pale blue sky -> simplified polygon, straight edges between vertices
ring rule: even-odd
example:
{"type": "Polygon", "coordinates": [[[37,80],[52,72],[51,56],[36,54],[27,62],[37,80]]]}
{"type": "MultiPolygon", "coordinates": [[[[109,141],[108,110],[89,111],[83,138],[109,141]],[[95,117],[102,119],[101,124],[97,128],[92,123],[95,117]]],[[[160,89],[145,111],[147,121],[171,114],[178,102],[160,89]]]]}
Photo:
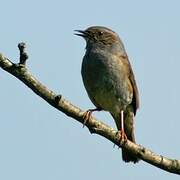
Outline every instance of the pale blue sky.
{"type": "MultiPolygon", "coordinates": [[[[141,107],[136,116],[136,136],[137,142],[155,152],[168,157],[180,159],[180,123],[179,119],[180,83],[179,79],[180,75],[179,69],[180,65],[180,22],[180,1],[176,0],[157,0],[145,1],[141,0],[131,1],[113,0],[109,1],[95,0],[88,1],[80,0],[72,1],[68,0],[64,1],[53,0],[49,1],[40,1],[7,0],[1,2],[0,19],[1,24],[0,33],[0,51],[14,62],[18,62],[19,55],[17,44],[22,41],[27,43],[29,56],[28,65],[29,70],[43,83],[56,92],[62,95],[76,105],[85,110],[94,107],[88,98],[82,83],[80,72],[81,63],[84,53],[85,43],[82,38],[73,35],[75,29],[84,29],[92,25],[102,25],[111,28],[118,33],[123,41],[133,67],[140,93],[141,107]]],[[[144,179],[175,180],[179,177],[156,168],[142,161],[135,165],[122,162],[120,149],[113,148],[113,144],[105,139],[96,135],[91,135],[86,128],[82,129],[82,125],[54,109],[25,86],[17,79],[0,69],[0,114],[0,180],[48,180],[71,179],[85,180],[98,179],[144,179]]],[[[115,128],[114,123],[109,113],[102,112],[93,114],[115,128]]]]}

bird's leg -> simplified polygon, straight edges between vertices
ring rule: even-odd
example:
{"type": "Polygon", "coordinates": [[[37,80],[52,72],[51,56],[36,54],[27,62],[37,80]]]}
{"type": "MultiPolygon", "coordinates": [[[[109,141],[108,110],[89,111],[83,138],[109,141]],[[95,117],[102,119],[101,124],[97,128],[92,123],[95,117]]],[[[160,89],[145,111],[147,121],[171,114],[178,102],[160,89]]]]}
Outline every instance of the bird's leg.
{"type": "Polygon", "coordinates": [[[120,121],[121,127],[120,131],[121,139],[124,139],[122,140],[127,141],[127,137],[124,130],[124,112],[125,111],[121,110],[120,117],[120,121]]]}
{"type": "Polygon", "coordinates": [[[84,119],[83,128],[87,122],[88,122],[91,117],[92,113],[95,111],[99,111],[103,110],[99,108],[95,108],[93,109],[89,109],[85,112],[83,116],[84,119]]]}

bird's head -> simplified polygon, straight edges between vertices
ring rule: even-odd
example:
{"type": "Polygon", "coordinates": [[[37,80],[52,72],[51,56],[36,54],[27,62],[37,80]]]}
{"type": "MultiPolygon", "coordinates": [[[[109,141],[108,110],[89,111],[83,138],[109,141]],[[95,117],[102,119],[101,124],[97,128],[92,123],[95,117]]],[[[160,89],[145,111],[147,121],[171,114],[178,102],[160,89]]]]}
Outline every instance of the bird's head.
{"type": "Polygon", "coordinates": [[[115,32],[108,28],[100,26],[93,26],[91,27],[90,27],[85,30],[74,30],[78,33],[75,33],[75,35],[82,36],[86,41],[88,46],[88,44],[93,44],[95,43],[96,44],[107,45],[111,45],[115,43],[120,41],[119,37],[115,32]]]}

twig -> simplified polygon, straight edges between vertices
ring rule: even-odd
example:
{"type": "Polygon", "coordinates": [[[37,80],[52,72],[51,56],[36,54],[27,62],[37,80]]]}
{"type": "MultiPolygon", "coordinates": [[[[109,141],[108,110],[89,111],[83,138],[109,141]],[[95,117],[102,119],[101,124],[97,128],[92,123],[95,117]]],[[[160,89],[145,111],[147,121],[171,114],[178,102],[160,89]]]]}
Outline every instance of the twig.
{"type": "MultiPolygon", "coordinates": [[[[20,52],[20,62],[17,64],[12,63],[9,59],[0,54],[0,67],[14,76],[20,80],[25,84],[35,93],[42,98],[51,105],[62,112],[83,124],[84,120],[83,116],[85,112],[79,108],[75,106],[65,99],[62,95],[58,95],[38,81],[28,70],[25,65],[28,57],[27,53],[25,51],[25,47],[26,47],[25,43],[21,43],[18,45],[20,52]]],[[[120,147],[126,148],[129,151],[135,155],[139,158],[159,168],[172,173],[176,174],[180,174],[180,160],[166,158],[161,155],[158,155],[140,145],[135,144],[128,140],[124,143],[120,136],[117,136],[117,132],[114,129],[102,122],[93,117],[91,117],[89,121],[85,124],[91,133],[94,133],[102,136],[109,140],[120,147]]]]}

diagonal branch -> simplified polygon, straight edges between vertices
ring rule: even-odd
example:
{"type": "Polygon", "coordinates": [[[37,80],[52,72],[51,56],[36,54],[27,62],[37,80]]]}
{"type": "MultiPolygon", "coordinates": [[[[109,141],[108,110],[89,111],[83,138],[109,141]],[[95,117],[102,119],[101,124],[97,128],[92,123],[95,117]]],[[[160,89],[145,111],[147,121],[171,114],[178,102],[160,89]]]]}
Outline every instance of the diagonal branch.
{"type": "MultiPolygon", "coordinates": [[[[62,112],[83,124],[84,120],[83,116],[85,112],[80,109],[72,104],[60,95],[55,94],[52,90],[49,89],[36,79],[28,70],[25,65],[28,57],[25,51],[25,44],[21,42],[18,46],[20,51],[20,63],[16,64],[12,63],[9,59],[0,54],[0,67],[14,76],[24,83],[26,85],[35,93],[42,98],[51,105],[57,109],[62,112]]],[[[169,172],[176,174],[180,174],[180,160],[172,159],[167,158],[161,155],[156,154],[148,149],[140,145],[135,144],[128,140],[124,143],[120,136],[117,137],[117,131],[100,121],[93,117],[92,116],[86,124],[87,127],[91,133],[94,133],[104,137],[112,142],[117,145],[126,149],[135,155],[139,158],[147,162],[152,165],[169,172]]]]}

